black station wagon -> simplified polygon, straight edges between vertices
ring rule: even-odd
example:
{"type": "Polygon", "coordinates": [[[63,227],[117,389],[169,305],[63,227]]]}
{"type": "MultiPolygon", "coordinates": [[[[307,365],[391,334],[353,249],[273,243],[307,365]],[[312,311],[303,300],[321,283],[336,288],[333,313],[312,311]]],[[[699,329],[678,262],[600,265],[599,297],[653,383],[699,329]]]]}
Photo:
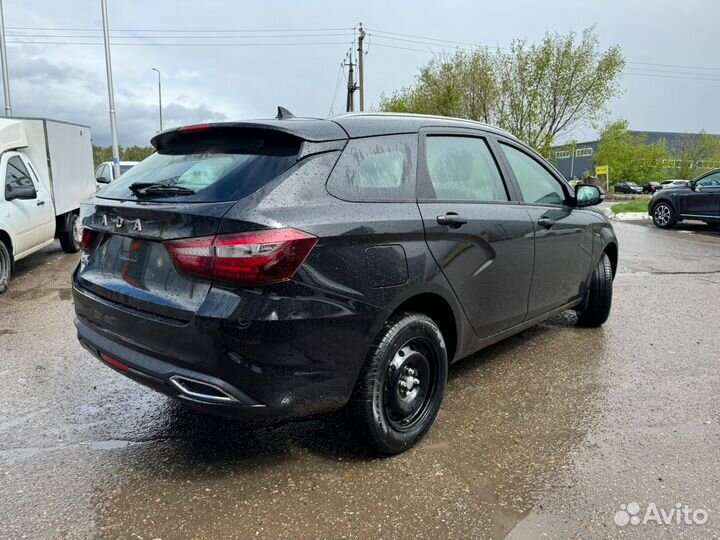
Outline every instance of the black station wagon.
{"type": "Polygon", "coordinates": [[[273,422],[345,409],[352,424],[375,451],[386,454],[400,453],[420,440],[434,422],[443,398],[449,364],[565,310],[576,310],[580,326],[599,326],[608,318],[619,247],[609,220],[592,207],[603,198],[598,187],[580,184],[575,191],[547,161],[508,133],[473,121],[416,115],[350,114],[328,119],[296,118],[281,108],[276,119],[188,126],[162,132],[151,140],[158,151],[101,191],[82,208],[83,254],[72,279],[78,338],[92,354],[122,374],[206,412],[273,422]]]}

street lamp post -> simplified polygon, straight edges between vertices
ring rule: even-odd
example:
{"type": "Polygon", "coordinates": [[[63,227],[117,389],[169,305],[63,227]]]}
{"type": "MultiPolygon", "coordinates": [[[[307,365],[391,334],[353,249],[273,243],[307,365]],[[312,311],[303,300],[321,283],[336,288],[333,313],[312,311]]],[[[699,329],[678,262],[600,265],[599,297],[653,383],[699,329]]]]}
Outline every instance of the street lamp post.
{"type": "Polygon", "coordinates": [[[113,162],[114,178],[120,177],[119,152],[114,93],[109,35],[109,29],[107,9],[107,0],[101,0],[102,19],[106,65],[110,121],[112,145],[113,162]]]}
{"type": "Polygon", "coordinates": [[[161,78],[161,74],[160,70],[156,68],[152,68],[152,70],[157,72],[158,76],[158,88],[159,110],[159,121],[160,131],[164,130],[163,129],[162,106],[162,101],[161,78]]]}

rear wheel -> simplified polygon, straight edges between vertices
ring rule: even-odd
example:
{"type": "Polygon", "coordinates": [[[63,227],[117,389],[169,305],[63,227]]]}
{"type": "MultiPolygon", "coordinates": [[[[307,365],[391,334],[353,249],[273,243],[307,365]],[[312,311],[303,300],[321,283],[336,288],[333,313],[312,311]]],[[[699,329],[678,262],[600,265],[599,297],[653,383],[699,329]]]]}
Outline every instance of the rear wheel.
{"type": "Polygon", "coordinates": [[[348,409],[350,420],[370,447],[378,453],[390,455],[405,451],[422,439],[436,418],[443,398],[446,383],[448,358],[444,341],[438,326],[428,317],[423,314],[408,312],[394,317],[387,322],[371,348],[360,375],[348,409]]]}
{"type": "Polygon", "coordinates": [[[62,249],[67,253],[76,253],[81,249],[82,231],[78,214],[74,214],[70,217],[66,233],[64,232],[60,233],[59,237],[62,249]]]}
{"type": "Polygon", "coordinates": [[[610,313],[612,301],[613,275],[611,262],[607,254],[603,253],[591,279],[590,286],[585,300],[581,309],[576,310],[578,315],[578,325],[589,327],[597,327],[602,325],[607,319],[610,313]]]}
{"type": "Polygon", "coordinates": [[[653,223],[660,228],[671,228],[676,224],[677,220],[674,209],[669,203],[662,201],[654,205],[652,212],[653,223]]]}
{"type": "Polygon", "coordinates": [[[11,277],[12,269],[12,258],[8,249],[4,242],[0,241],[0,294],[6,291],[11,277]]]}

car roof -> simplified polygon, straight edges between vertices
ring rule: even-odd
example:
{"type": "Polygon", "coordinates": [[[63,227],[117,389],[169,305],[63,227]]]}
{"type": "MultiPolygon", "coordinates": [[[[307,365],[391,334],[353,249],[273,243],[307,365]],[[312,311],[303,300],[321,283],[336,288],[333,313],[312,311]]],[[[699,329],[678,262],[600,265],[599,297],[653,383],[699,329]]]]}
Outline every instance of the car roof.
{"type": "Polygon", "coordinates": [[[351,138],[403,133],[413,133],[423,128],[459,128],[480,130],[490,132],[510,138],[515,139],[513,135],[500,129],[487,124],[471,120],[441,116],[401,113],[357,112],[359,113],[348,113],[330,118],[341,126],[351,138]]]}
{"type": "Polygon", "coordinates": [[[278,131],[309,141],[318,142],[342,139],[409,133],[414,133],[423,128],[459,128],[481,130],[517,140],[514,136],[504,131],[486,124],[470,120],[438,116],[398,113],[348,113],[327,119],[294,117],[285,111],[286,115],[279,114],[276,118],[204,124],[199,126],[187,126],[164,131],[154,136],[151,141],[154,147],[158,148],[172,142],[182,132],[203,131],[217,129],[250,129],[278,131]]]}

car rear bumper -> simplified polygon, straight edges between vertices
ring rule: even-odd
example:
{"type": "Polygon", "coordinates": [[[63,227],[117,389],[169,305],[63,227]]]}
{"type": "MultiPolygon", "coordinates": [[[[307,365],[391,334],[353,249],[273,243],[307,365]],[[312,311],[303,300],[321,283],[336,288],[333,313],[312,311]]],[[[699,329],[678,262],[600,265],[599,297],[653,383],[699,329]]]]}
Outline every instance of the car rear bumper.
{"type": "Polygon", "coordinates": [[[309,287],[298,284],[284,284],[272,294],[239,293],[221,289],[212,290],[196,315],[189,323],[169,320],[117,304],[91,293],[75,282],[72,287],[77,317],[75,323],[80,343],[97,358],[133,380],[206,412],[249,420],[276,421],[324,413],[344,407],[350,397],[369,346],[387,316],[381,308],[335,297],[331,298],[319,291],[298,291],[309,287]],[[293,295],[284,302],[277,296],[280,291],[293,295]],[[280,311],[278,305],[294,305],[295,309],[280,311]]]}

